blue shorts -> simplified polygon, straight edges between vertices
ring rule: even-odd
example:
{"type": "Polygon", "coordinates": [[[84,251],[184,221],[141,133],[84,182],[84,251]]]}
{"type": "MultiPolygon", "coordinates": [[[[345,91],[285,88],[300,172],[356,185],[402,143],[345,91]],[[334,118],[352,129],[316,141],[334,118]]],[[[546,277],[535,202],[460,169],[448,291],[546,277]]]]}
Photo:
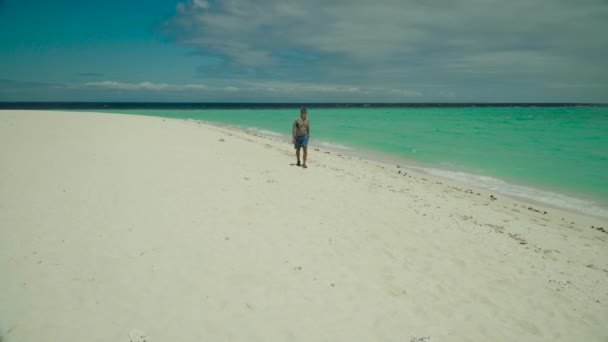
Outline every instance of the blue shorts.
{"type": "Polygon", "coordinates": [[[308,145],[309,136],[308,135],[304,135],[302,136],[297,136],[295,137],[295,141],[294,148],[297,149],[301,147],[307,147],[308,145]]]}

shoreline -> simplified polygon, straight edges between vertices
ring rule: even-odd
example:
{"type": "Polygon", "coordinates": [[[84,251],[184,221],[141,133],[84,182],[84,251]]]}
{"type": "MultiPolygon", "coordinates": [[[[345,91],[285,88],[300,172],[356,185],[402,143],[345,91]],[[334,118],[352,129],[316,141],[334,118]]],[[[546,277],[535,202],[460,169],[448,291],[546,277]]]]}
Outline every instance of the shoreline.
{"type": "Polygon", "coordinates": [[[126,341],[136,333],[150,341],[316,341],[401,341],[430,335],[431,340],[545,341],[602,340],[607,338],[608,312],[608,227],[605,220],[531,204],[389,164],[314,150],[309,157],[309,169],[295,167],[292,144],[237,130],[181,119],[134,115],[82,112],[0,111],[0,226],[4,235],[0,241],[0,334],[3,342],[51,340],[64,341],[126,341]]]}
{"type": "MultiPolygon", "coordinates": [[[[438,165],[423,162],[392,153],[344,145],[340,143],[321,140],[318,145],[313,138],[310,143],[313,151],[329,152],[339,156],[343,155],[360,159],[384,164],[388,167],[404,168],[414,172],[421,173],[431,177],[454,183],[462,187],[471,187],[489,192],[494,192],[501,196],[505,196],[513,200],[524,202],[532,206],[543,206],[550,209],[559,210],[574,214],[590,216],[600,220],[608,220],[608,202],[601,199],[539,186],[537,184],[525,183],[519,181],[503,179],[497,176],[477,174],[462,168],[443,168],[438,165]],[[494,188],[490,185],[480,183],[480,177],[515,190],[508,191],[494,188]],[[538,197],[559,197],[563,204],[553,203],[538,197]],[[462,175],[473,180],[465,181],[455,178],[462,175]],[[338,144],[345,148],[337,147],[338,144]],[[513,192],[519,190],[519,194],[513,192]]],[[[289,142],[287,135],[257,127],[247,127],[217,122],[194,119],[168,118],[169,119],[191,121],[238,131],[281,142],[289,142]]]]}

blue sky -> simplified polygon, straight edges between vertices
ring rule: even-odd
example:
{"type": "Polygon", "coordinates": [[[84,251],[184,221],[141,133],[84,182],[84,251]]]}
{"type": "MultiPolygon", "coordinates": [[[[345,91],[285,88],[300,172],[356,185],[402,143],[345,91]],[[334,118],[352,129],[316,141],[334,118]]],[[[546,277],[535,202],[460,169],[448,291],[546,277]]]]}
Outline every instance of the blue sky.
{"type": "Polygon", "coordinates": [[[73,101],[324,102],[608,102],[608,5],[605,0],[389,0],[367,1],[358,0],[308,1],[278,0],[158,0],[150,1],[0,0],[0,101],[73,101]]]}

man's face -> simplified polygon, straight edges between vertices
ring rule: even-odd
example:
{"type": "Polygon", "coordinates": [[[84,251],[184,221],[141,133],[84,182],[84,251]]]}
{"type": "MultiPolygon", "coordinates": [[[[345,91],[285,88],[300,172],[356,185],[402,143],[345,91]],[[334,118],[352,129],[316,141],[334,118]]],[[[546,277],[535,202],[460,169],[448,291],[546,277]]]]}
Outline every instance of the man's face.
{"type": "Polygon", "coordinates": [[[302,110],[301,113],[301,117],[302,119],[306,119],[307,115],[307,111],[306,110],[302,110]]]}

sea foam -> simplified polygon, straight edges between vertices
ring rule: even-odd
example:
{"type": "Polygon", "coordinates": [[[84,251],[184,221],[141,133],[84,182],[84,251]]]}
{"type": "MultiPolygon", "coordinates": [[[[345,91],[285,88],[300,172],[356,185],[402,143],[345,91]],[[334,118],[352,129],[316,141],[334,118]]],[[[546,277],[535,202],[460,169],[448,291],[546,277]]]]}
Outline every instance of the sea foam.
{"type": "Polygon", "coordinates": [[[411,167],[411,168],[436,176],[466,184],[495,191],[506,195],[534,201],[556,207],[572,210],[599,217],[608,218],[608,210],[591,201],[573,197],[554,192],[534,188],[510,183],[498,178],[488,176],[471,174],[459,171],[452,171],[440,169],[424,167],[411,167]]]}

